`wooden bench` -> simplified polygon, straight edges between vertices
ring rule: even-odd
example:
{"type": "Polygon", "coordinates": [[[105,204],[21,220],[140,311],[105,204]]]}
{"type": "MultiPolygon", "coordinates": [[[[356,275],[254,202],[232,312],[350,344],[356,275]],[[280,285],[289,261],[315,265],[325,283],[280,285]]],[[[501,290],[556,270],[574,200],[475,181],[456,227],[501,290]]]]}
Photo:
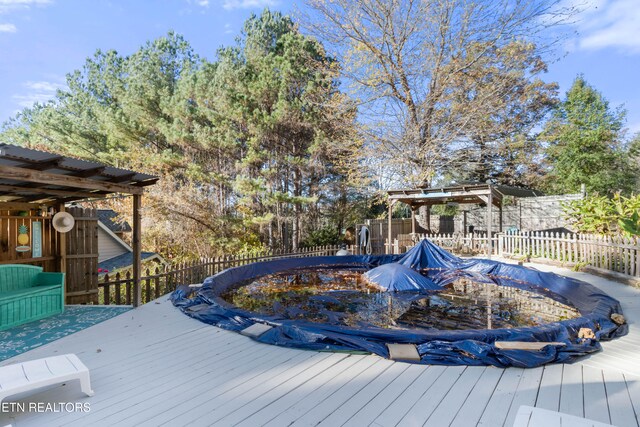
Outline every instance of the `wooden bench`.
{"type": "Polygon", "coordinates": [[[21,393],[36,390],[43,387],[54,385],[77,379],[80,383],[82,392],[90,396],[94,394],[91,388],[89,370],[74,353],[56,356],[0,367],[0,403],[7,397],[21,393]]]}
{"type": "Polygon", "coordinates": [[[41,267],[28,265],[9,264],[0,266],[0,331],[25,323],[47,317],[56,314],[62,313],[64,309],[64,273],[43,273],[41,267]]]}

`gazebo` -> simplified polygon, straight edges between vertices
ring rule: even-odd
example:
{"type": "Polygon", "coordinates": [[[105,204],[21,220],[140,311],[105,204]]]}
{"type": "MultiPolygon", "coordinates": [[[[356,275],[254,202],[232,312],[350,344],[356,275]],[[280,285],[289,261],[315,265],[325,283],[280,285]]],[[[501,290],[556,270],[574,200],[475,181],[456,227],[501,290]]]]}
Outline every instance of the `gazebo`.
{"type": "MultiPolygon", "coordinates": [[[[82,231],[68,236],[55,230],[51,223],[52,214],[65,211],[67,202],[102,199],[115,193],[133,196],[132,248],[133,252],[133,306],[140,305],[141,245],[141,221],[140,212],[144,188],[157,182],[158,177],[56,154],[0,143],[0,264],[29,264],[42,266],[47,271],[67,272],[67,297],[79,297],[93,293],[94,289],[81,289],[84,282],[95,282],[97,291],[97,242],[97,231],[85,226],[82,231]],[[33,248],[17,250],[17,229],[22,226],[32,234],[33,248]],[[73,254],[68,254],[69,248],[73,248],[73,254]],[[34,224],[38,232],[33,231],[34,224]]],[[[76,225],[85,220],[98,220],[93,218],[76,217],[76,225]]]]}
{"type": "MultiPolygon", "coordinates": [[[[502,231],[502,208],[504,196],[525,197],[533,197],[543,195],[540,193],[529,189],[484,183],[471,183],[441,187],[423,187],[407,189],[388,190],[388,237],[386,253],[391,253],[392,237],[391,219],[393,207],[398,201],[410,205],[412,222],[412,233],[416,232],[416,211],[422,206],[426,206],[427,224],[430,224],[431,206],[440,205],[451,203],[464,204],[485,204],[487,208],[486,217],[486,226],[488,241],[491,242],[493,208],[497,207],[499,214],[499,231],[502,231]]],[[[466,212],[464,212],[464,229],[467,230],[466,219],[466,212]]]]}

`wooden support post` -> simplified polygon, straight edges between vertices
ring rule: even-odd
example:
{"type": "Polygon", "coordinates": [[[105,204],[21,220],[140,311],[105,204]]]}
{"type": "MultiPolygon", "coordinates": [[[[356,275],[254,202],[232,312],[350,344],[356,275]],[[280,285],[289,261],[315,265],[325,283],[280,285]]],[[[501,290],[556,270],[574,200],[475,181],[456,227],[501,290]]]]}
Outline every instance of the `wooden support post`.
{"type": "Polygon", "coordinates": [[[388,237],[387,241],[386,254],[391,254],[393,253],[392,248],[392,214],[393,204],[390,200],[389,202],[388,209],[388,234],[387,232],[388,237]]]}
{"type": "Polygon", "coordinates": [[[415,209],[412,205],[411,207],[411,218],[412,234],[415,235],[416,231],[416,214],[415,209]]]}
{"type": "Polygon", "coordinates": [[[134,307],[138,307],[141,303],[141,290],[140,286],[141,268],[141,218],[140,214],[141,202],[141,195],[135,194],[133,197],[133,234],[132,238],[133,260],[133,300],[132,302],[134,307]]]}
{"type": "Polygon", "coordinates": [[[493,198],[492,191],[489,191],[487,198],[487,215],[486,219],[487,225],[487,255],[488,259],[491,259],[492,247],[492,212],[493,198]]]}
{"type": "Polygon", "coordinates": [[[502,232],[503,230],[503,213],[502,202],[501,200],[499,207],[499,232],[502,232]]]}
{"type": "MultiPolygon", "coordinates": [[[[67,239],[66,233],[62,233],[58,232],[58,258],[59,256],[58,272],[65,273],[64,284],[64,295],[63,300],[66,304],[66,298],[68,278],[66,272],[67,274],[67,239]]],[[[64,203],[60,203],[57,207],[57,212],[65,212],[66,208],[64,203]]]]}
{"type": "Polygon", "coordinates": [[[431,205],[427,205],[426,208],[426,221],[427,225],[428,233],[432,234],[431,223],[431,205]]]}
{"type": "Polygon", "coordinates": [[[463,212],[463,236],[466,236],[468,232],[467,227],[467,212],[465,209],[463,212]]]}

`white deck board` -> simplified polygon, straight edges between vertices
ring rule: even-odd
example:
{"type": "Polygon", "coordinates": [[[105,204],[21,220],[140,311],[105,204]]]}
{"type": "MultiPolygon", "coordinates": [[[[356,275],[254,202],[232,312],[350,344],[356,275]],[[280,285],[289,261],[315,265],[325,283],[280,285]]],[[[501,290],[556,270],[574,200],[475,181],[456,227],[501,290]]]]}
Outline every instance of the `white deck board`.
{"type": "Polygon", "coordinates": [[[519,407],[523,405],[530,406],[534,406],[535,404],[543,372],[543,367],[528,369],[524,370],[510,406],[509,411],[506,418],[505,425],[511,426],[512,425],[519,407]]]}
{"type": "Polygon", "coordinates": [[[432,412],[424,425],[429,426],[438,427],[444,425],[450,425],[457,414],[463,406],[474,387],[486,369],[486,367],[468,367],[448,392],[440,404],[432,412]]]}
{"type": "Polygon", "coordinates": [[[459,366],[447,367],[445,372],[439,377],[436,384],[428,389],[405,415],[397,425],[406,426],[422,425],[440,405],[449,391],[456,383],[467,369],[471,369],[472,367],[459,366]]]}
{"type": "Polygon", "coordinates": [[[545,366],[541,381],[535,406],[541,408],[554,411],[558,411],[560,402],[560,395],[564,365],[558,364],[545,366]]]}
{"type": "Polygon", "coordinates": [[[425,393],[432,387],[437,387],[439,384],[439,380],[448,368],[443,366],[430,366],[423,371],[417,379],[404,390],[402,394],[389,405],[376,418],[372,424],[376,426],[393,426],[397,425],[407,412],[411,409],[424,393],[425,393]]]}
{"type": "Polygon", "coordinates": [[[612,370],[608,370],[603,372],[605,380],[605,384],[610,412],[611,424],[619,426],[633,425],[638,422],[626,383],[625,378],[623,374],[612,370]]]}
{"type": "Polygon", "coordinates": [[[510,406],[522,376],[524,369],[518,368],[513,368],[505,370],[492,395],[492,396],[483,412],[478,425],[490,427],[503,425],[508,414],[510,406]]]}
{"type": "MultiPolygon", "coordinates": [[[[86,402],[91,404],[91,412],[0,414],[0,425],[29,426],[176,426],[185,425],[298,426],[311,425],[384,426],[440,425],[467,426],[510,426],[520,405],[528,405],[567,413],[623,427],[637,426],[640,407],[640,300],[640,290],[581,273],[562,270],[562,274],[588,280],[620,300],[631,327],[629,336],[603,344],[604,351],[570,365],[554,365],[526,370],[516,368],[423,366],[390,361],[371,356],[311,352],[260,344],[246,337],[203,324],[184,315],[164,298],[4,362],[0,365],[75,352],[90,370],[95,397],[86,397],[75,384],[54,387],[18,400],[22,402],[86,402]]],[[[558,271],[550,266],[536,266],[541,270],[558,271]]]]}
{"type": "Polygon", "coordinates": [[[464,427],[477,424],[483,413],[493,393],[505,370],[492,367],[487,367],[469,395],[461,408],[456,415],[451,424],[452,427],[464,427]]]}
{"type": "Polygon", "coordinates": [[[583,384],[584,406],[584,417],[593,420],[608,424],[611,423],[603,375],[601,370],[588,366],[583,366],[583,384]]]}
{"type": "Polygon", "coordinates": [[[565,413],[579,417],[584,417],[584,401],[582,375],[582,365],[578,364],[568,364],[564,366],[562,381],[560,400],[559,412],[565,413]]]}

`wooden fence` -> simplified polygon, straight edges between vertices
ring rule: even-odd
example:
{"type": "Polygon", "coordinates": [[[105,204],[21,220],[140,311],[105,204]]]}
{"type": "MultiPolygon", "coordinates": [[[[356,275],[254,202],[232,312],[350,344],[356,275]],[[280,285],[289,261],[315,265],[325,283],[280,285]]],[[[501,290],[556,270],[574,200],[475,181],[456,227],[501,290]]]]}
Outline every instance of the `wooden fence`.
{"type": "Polygon", "coordinates": [[[581,234],[536,232],[505,233],[499,236],[499,253],[504,256],[518,256],[544,259],[592,267],[615,272],[634,277],[640,277],[640,243],[638,239],[615,236],[609,236],[581,234]]]}
{"type": "MultiPolygon", "coordinates": [[[[615,272],[631,277],[640,277],[640,240],[621,237],[535,232],[520,232],[516,233],[498,233],[492,237],[491,255],[543,259],[596,268],[615,272]]],[[[151,270],[147,269],[141,280],[142,303],[146,303],[174,290],[178,285],[200,283],[206,278],[228,268],[266,260],[315,256],[335,255],[339,246],[321,246],[302,250],[296,253],[265,253],[202,259],[198,262],[179,264],[169,268],[151,270]]],[[[422,238],[427,238],[447,250],[464,254],[487,254],[489,247],[486,234],[474,233],[465,235],[455,234],[401,234],[394,241],[394,254],[404,253],[422,238]]],[[[133,279],[130,273],[113,275],[105,275],[99,282],[98,304],[131,304],[133,295],[133,279]]]]}
{"type": "MultiPolygon", "coordinates": [[[[472,233],[464,235],[457,233],[443,234],[400,234],[394,241],[393,252],[396,254],[404,253],[416,244],[420,240],[426,238],[446,250],[464,254],[488,254],[488,239],[486,233],[472,233]]],[[[499,235],[495,233],[492,237],[491,254],[498,255],[499,247],[499,235]]]]}
{"type": "MultiPolygon", "coordinates": [[[[165,268],[147,269],[141,278],[141,299],[143,304],[172,291],[179,285],[201,283],[204,279],[217,273],[227,268],[239,266],[255,262],[276,259],[334,255],[339,248],[338,246],[322,246],[303,249],[295,253],[268,252],[249,255],[227,256],[212,258],[206,258],[196,262],[184,263],[165,268]]],[[[99,282],[98,303],[108,305],[112,304],[123,305],[131,305],[133,296],[133,278],[130,272],[124,274],[106,275],[99,282]]]]}

